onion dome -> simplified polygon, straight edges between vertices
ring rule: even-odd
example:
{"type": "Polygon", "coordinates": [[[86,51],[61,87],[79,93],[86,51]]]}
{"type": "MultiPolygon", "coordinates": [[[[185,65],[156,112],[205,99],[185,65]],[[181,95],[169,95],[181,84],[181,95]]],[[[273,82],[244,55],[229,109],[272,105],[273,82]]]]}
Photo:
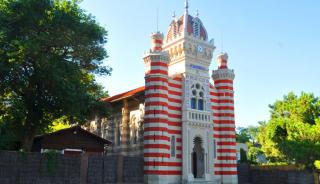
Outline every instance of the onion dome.
{"type": "Polygon", "coordinates": [[[221,69],[225,69],[229,68],[227,66],[228,59],[228,55],[227,53],[223,53],[223,52],[217,56],[217,60],[218,68],[221,69]]]}
{"type": "Polygon", "coordinates": [[[183,34],[185,30],[189,36],[193,36],[200,39],[207,41],[208,37],[207,32],[201,21],[198,17],[199,16],[194,17],[185,13],[184,15],[177,19],[174,16],[174,18],[169,26],[168,31],[166,37],[166,41],[168,42],[175,39],[177,37],[178,37],[183,34]],[[187,19],[185,19],[185,16],[187,16],[187,19]],[[186,20],[186,25],[185,23],[186,20]]]}

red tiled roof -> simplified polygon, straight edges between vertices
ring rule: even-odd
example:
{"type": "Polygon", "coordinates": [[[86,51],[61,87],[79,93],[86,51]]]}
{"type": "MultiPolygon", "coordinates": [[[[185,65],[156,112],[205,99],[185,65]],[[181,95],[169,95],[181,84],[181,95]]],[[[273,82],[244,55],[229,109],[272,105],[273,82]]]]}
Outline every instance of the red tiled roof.
{"type": "Polygon", "coordinates": [[[103,98],[100,100],[107,102],[113,102],[126,98],[133,96],[139,93],[144,91],[145,90],[145,86],[141,86],[141,87],[135,89],[122,93],[109,97],[105,98],[103,98]]]}

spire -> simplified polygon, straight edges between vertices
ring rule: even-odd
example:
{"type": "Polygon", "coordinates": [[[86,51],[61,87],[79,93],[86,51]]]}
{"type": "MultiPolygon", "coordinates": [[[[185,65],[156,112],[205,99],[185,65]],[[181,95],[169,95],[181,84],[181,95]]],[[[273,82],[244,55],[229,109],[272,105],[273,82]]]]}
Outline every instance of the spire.
{"type": "Polygon", "coordinates": [[[175,12],[176,11],[173,11],[172,18],[174,21],[176,17],[175,12]]]}
{"type": "Polygon", "coordinates": [[[188,16],[188,11],[189,5],[188,0],[185,0],[185,5],[184,20],[184,32],[186,35],[187,31],[188,18],[189,14],[188,16]]]}
{"type": "Polygon", "coordinates": [[[157,8],[156,20],[157,26],[157,33],[159,30],[159,19],[158,21],[159,17],[159,8],[157,8]]]}
{"type": "Polygon", "coordinates": [[[189,4],[188,1],[189,0],[185,0],[185,12],[188,13],[188,11],[189,5],[187,4],[189,4]]]}
{"type": "Polygon", "coordinates": [[[197,9],[196,13],[196,17],[199,17],[199,10],[197,9]]]}

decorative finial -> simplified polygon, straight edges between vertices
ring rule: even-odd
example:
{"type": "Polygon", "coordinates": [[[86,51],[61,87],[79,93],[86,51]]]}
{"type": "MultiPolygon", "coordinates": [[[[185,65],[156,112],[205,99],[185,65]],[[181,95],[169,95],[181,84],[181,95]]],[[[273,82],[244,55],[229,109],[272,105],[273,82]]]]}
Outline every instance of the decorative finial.
{"type": "Polygon", "coordinates": [[[184,26],[184,34],[187,34],[187,30],[188,18],[189,17],[188,12],[189,5],[188,0],[185,0],[185,7],[184,18],[184,22],[183,20],[184,24],[183,22],[184,26]]]}
{"type": "Polygon", "coordinates": [[[223,32],[221,32],[221,54],[225,53],[223,51],[223,32]]]}
{"type": "Polygon", "coordinates": [[[173,11],[172,18],[175,19],[176,18],[175,11],[173,11]]]}
{"type": "Polygon", "coordinates": [[[157,12],[156,17],[157,31],[158,33],[159,29],[159,19],[158,21],[159,17],[159,7],[157,7],[157,11],[156,14],[157,12]]]}
{"type": "Polygon", "coordinates": [[[188,0],[185,0],[185,11],[188,12],[189,5],[188,0]]]}
{"type": "Polygon", "coordinates": [[[197,8],[196,13],[196,17],[199,17],[199,10],[197,8]]]}

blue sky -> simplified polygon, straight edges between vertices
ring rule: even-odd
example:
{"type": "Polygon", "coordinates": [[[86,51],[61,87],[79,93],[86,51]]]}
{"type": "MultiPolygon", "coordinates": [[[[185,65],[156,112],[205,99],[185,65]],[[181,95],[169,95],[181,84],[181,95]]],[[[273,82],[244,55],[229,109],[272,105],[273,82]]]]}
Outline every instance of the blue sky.
{"type": "MultiPolygon", "coordinates": [[[[235,70],[235,102],[236,126],[256,125],[258,121],[269,119],[269,110],[268,105],[281,98],[291,90],[298,94],[302,91],[311,92],[320,97],[320,1],[312,0],[307,1],[269,0],[260,1],[254,0],[190,0],[189,12],[194,15],[198,8],[200,17],[207,30],[210,39],[214,37],[216,46],[215,57],[221,50],[223,44],[223,50],[229,54],[229,67],[235,70]]],[[[158,10],[158,25],[160,31],[166,33],[174,10],[179,17],[183,12],[184,0],[84,0],[80,5],[88,12],[95,16],[97,21],[109,31],[107,47],[109,58],[104,61],[113,68],[112,76],[108,77],[98,77],[97,81],[103,84],[110,95],[126,91],[144,85],[144,66],[142,58],[144,51],[150,48],[150,33],[157,30],[157,8],[158,10]]],[[[217,68],[215,58],[210,66],[210,70],[217,68]]]]}

